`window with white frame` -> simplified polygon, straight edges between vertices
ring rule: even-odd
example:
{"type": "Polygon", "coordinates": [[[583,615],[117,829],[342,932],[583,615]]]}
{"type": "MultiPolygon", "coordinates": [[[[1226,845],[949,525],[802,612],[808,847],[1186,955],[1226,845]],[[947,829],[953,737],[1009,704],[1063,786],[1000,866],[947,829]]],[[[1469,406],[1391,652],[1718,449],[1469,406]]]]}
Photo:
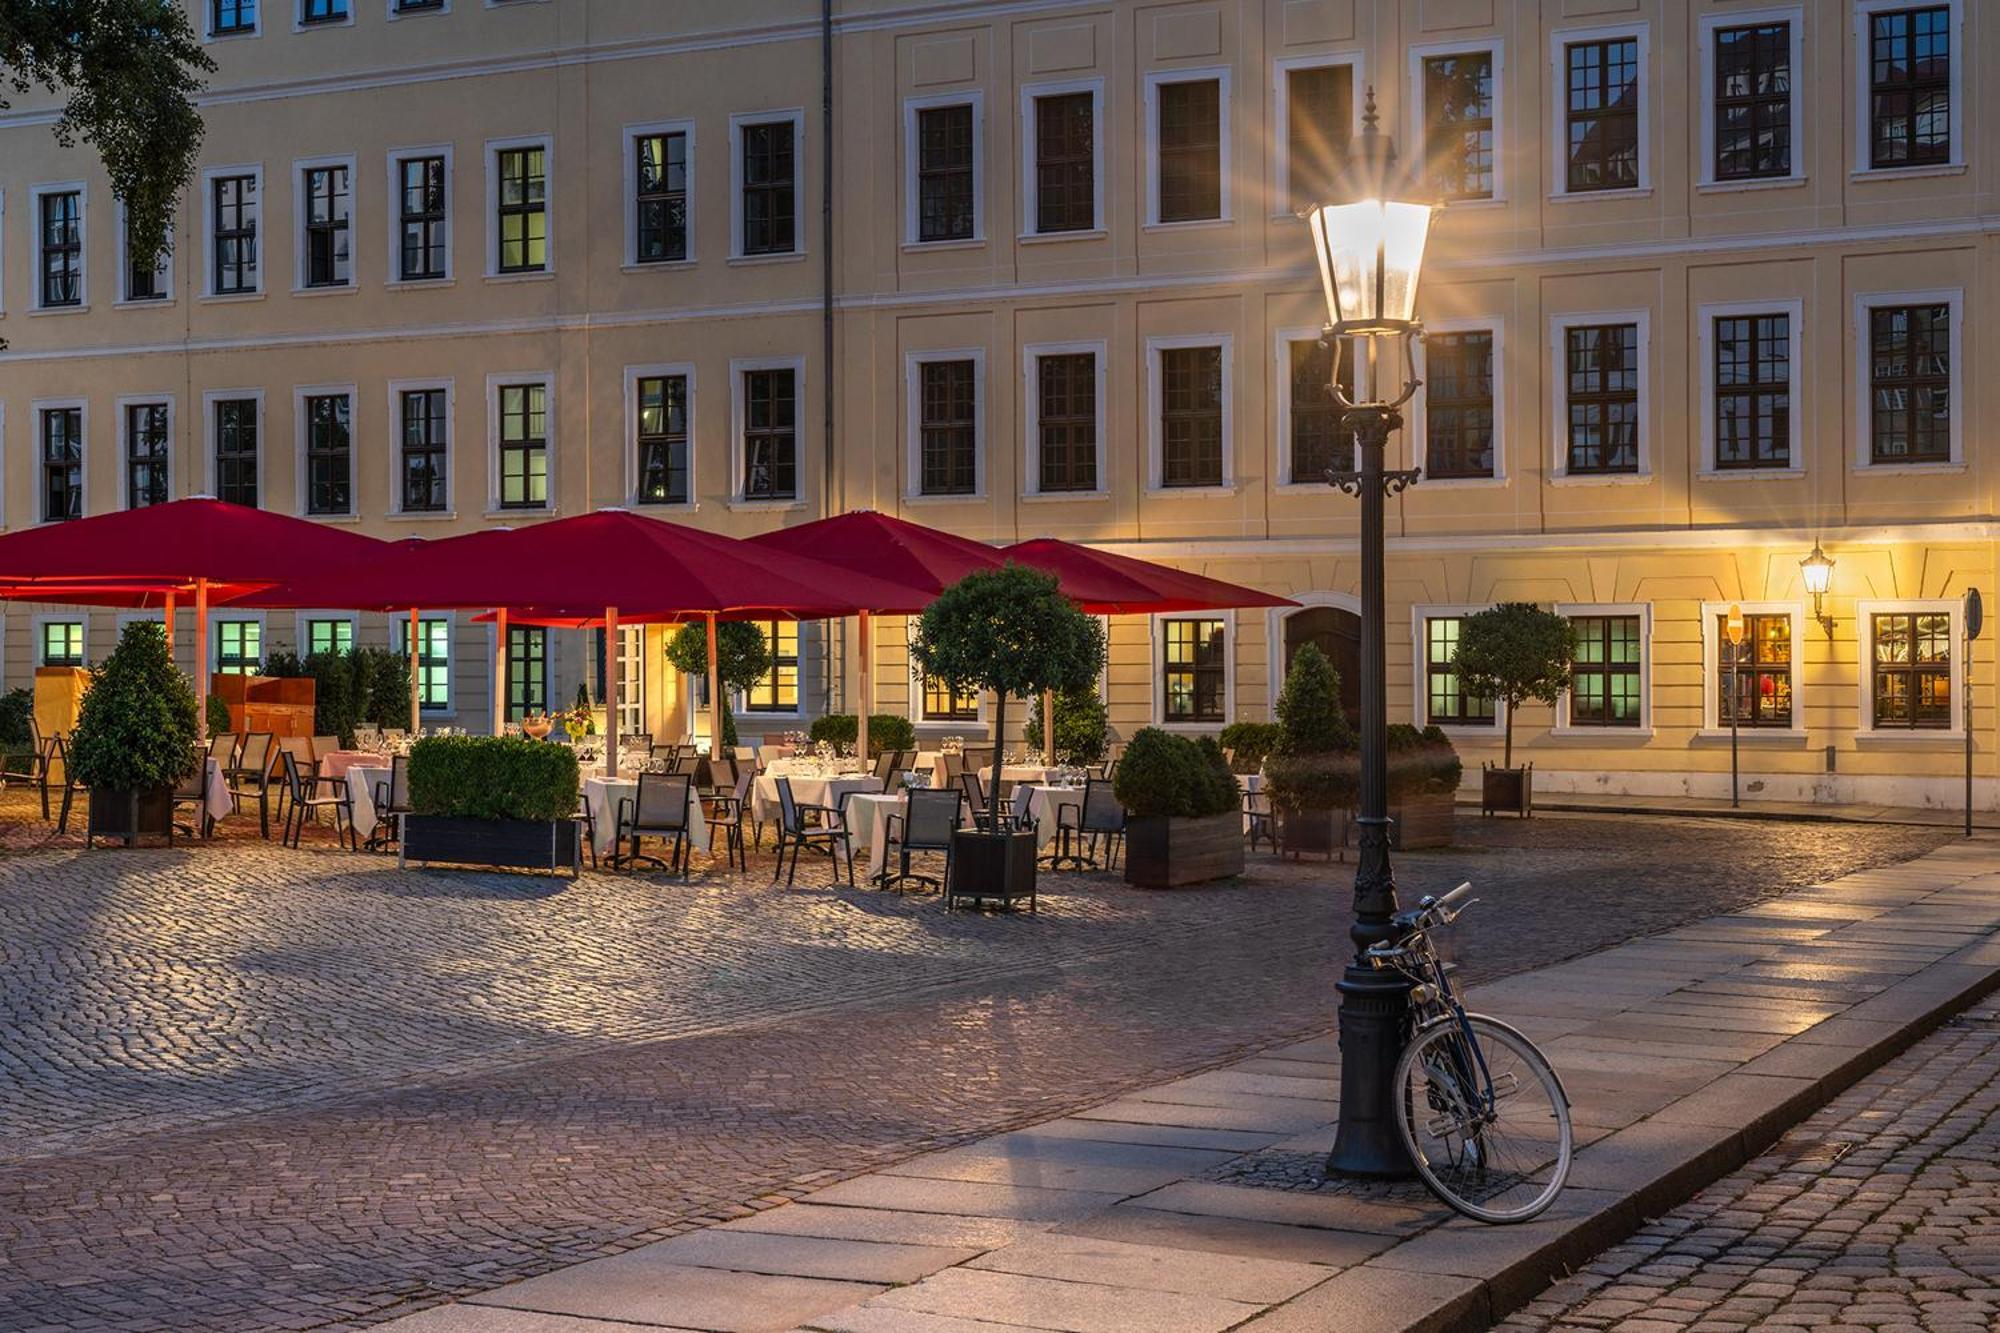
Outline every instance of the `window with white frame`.
{"type": "Polygon", "coordinates": [[[303,640],[307,657],[324,653],[347,654],[354,648],[354,619],[349,616],[307,617],[304,622],[303,640]]]}
{"type": "Polygon", "coordinates": [[[1960,724],[1957,701],[1959,680],[1960,604],[1957,600],[1895,602],[1864,602],[1856,609],[1864,656],[1863,700],[1867,729],[1874,732],[1918,734],[1955,731],[1960,724]]]}
{"type": "Polygon", "coordinates": [[[161,400],[121,401],[125,507],[133,509],[164,503],[170,498],[170,457],[172,437],[172,407],[170,402],[161,400]]]}
{"type": "Polygon", "coordinates": [[[907,185],[910,213],[906,240],[917,245],[978,240],[981,228],[980,100],[974,95],[952,95],[907,103],[907,152],[910,176],[907,185]]]}
{"type": "Polygon", "coordinates": [[[37,306],[44,311],[85,306],[85,228],[84,189],[80,186],[45,187],[34,192],[37,216],[37,306]]]}
{"type": "Polygon", "coordinates": [[[546,272],[549,266],[549,241],[548,148],[543,142],[496,146],[491,153],[493,183],[494,272],[502,276],[546,272]]]}
{"type": "Polygon", "coordinates": [[[1741,641],[1733,646],[1727,633],[1731,605],[1711,601],[1703,604],[1704,679],[1709,693],[1703,709],[1704,727],[1721,730],[1729,728],[1733,720],[1740,731],[1798,731],[1803,725],[1794,694],[1800,665],[1800,607],[1787,603],[1736,603],[1744,621],[1741,641]]]}
{"type": "Polygon", "coordinates": [[[1795,424],[1792,387],[1792,359],[1796,319],[1790,310],[1741,308],[1702,311],[1708,318],[1709,364],[1704,368],[1709,378],[1712,418],[1708,424],[1712,443],[1711,466],[1718,471],[1789,469],[1793,466],[1792,437],[1795,424]]]}
{"type": "Polygon", "coordinates": [[[733,257],[762,258],[799,255],[804,251],[798,204],[802,182],[803,115],[799,111],[737,115],[731,118],[733,193],[733,257]]]}
{"type": "Polygon", "coordinates": [[[1567,477],[1608,477],[1642,475],[1648,470],[1644,423],[1647,393],[1648,318],[1641,313],[1601,315],[1561,316],[1554,321],[1558,441],[1558,472],[1567,477]]]}
{"type": "Polygon", "coordinates": [[[440,383],[391,385],[396,435],[396,488],[398,513],[410,514],[449,512],[450,503],[451,386],[440,383]]]}
{"type": "Polygon", "coordinates": [[[694,130],[691,122],[674,122],[628,128],[629,163],[627,180],[629,224],[627,262],[636,265],[678,264],[693,258],[691,198],[694,130]]]}
{"type": "Polygon", "coordinates": [[[86,621],[79,619],[48,619],[39,621],[37,639],[38,665],[54,667],[82,667],[86,660],[86,621]]]}
{"type": "Polygon", "coordinates": [[[1495,699],[1473,693],[1464,688],[1456,666],[1456,656],[1465,619],[1462,614],[1432,614],[1421,617],[1424,719],[1430,725],[1466,727],[1492,725],[1498,716],[1495,699]]]}
{"type": "Polygon", "coordinates": [[[207,179],[210,241],[210,295],[235,296],[255,294],[263,290],[259,236],[261,217],[261,173],[251,169],[227,169],[210,173],[207,179]]]}
{"type": "Polygon", "coordinates": [[[1640,729],[1646,726],[1646,617],[1636,610],[1603,610],[1569,615],[1577,641],[1567,698],[1566,726],[1580,728],[1640,729]]]}
{"type": "Polygon", "coordinates": [[[308,291],[351,287],[353,280],[351,243],[352,219],[352,166],[346,162],[306,164],[300,168],[299,190],[301,237],[300,286],[308,291]]]}
{"type": "Polygon", "coordinates": [[[1491,47],[1417,54],[1418,95],[1421,99],[1425,169],[1432,186],[1445,200],[1470,201],[1493,199],[1496,195],[1498,167],[1497,114],[1497,55],[1491,47]]]}
{"type": "Polygon", "coordinates": [[[795,363],[739,366],[737,400],[740,499],[753,502],[793,501],[799,498],[798,405],[800,371],[795,363]]]}
{"type": "Polygon", "coordinates": [[[1149,224],[1165,224],[1219,220],[1228,218],[1228,79],[1224,72],[1179,71],[1147,75],[1145,84],[1152,152],[1149,156],[1149,224]]]}
{"type": "Polygon", "coordinates": [[[1280,202],[1285,212],[1295,212],[1337,198],[1338,186],[1355,133],[1356,69],[1352,60],[1279,61],[1276,80],[1281,103],[1279,117],[1282,127],[1282,156],[1278,164],[1283,187],[1280,202]]]}
{"type": "Polygon", "coordinates": [[[442,150],[392,155],[392,172],[395,195],[394,246],[398,282],[437,282],[450,277],[450,157],[442,150]]]}
{"type": "Polygon", "coordinates": [[[1099,133],[1102,87],[1096,80],[1070,84],[1032,86],[1023,90],[1024,142],[1032,151],[1024,155],[1025,232],[1033,236],[1096,231],[1101,225],[1101,138],[1099,133]]]}
{"type": "Polygon", "coordinates": [[[1103,383],[1105,347],[1096,343],[1033,345],[1024,350],[1028,429],[1028,470],[1033,494],[1095,494],[1104,487],[1102,448],[1104,421],[1103,383]]]}
{"type": "MultiPolygon", "coordinates": [[[[418,682],[419,708],[421,712],[444,713],[451,711],[451,639],[452,623],[449,617],[420,617],[418,632],[418,682]]],[[[395,620],[398,651],[406,657],[410,650],[410,625],[407,616],[395,620]]]]}
{"type": "Polygon", "coordinates": [[[622,627],[619,632],[619,670],[616,699],[617,721],[620,734],[627,736],[638,735],[645,730],[644,707],[646,680],[644,645],[644,632],[640,627],[622,627]]]}
{"type": "Polygon", "coordinates": [[[1647,41],[1644,28],[1556,33],[1554,39],[1559,92],[1555,99],[1559,176],[1562,194],[1580,194],[1642,189],[1649,186],[1645,142],[1648,118],[1645,110],[1647,41]]]}
{"type": "Polygon", "coordinates": [[[1708,170],[1714,182],[1725,183],[1791,178],[1797,170],[1794,101],[1799,54],[1797,16],[1789,12],[1782,14],[1715,16],[1704,20],[1703,27],[1709,46],[1705,53],[1712,73],[1711,103],[1704,109],[1713,132],[1708,170]]]}
{"type": "Polygon", "coordinates": [[[1157,630],[1160,656],[1160,717],[1168,724],[1209,725],[1228,721],[1229,645],[1227,621],[1218,617],[1174,617],[1160,619],[1157,630]]]}
{"type": "Polygon", "coordinates": [[[263,401],[254,394],[221,393],[207,395],[211,440],[210,489],[219,500],[252,508],[260,506],[260,456],[263,401]]]}
{"type": "Polygon", "coordinates": [[[1955,129],[1958,76],[1954,50],[1957,15],[1953,4],[1865,6],[1858,16],[1863,28],[1867,102],[1867,168],[1881,170],[1945,166],[1959,160],[1955,129]]]}
{"type": "Polygon", "coordinates": [[[1953,376],[1955,312],[1952,302],[1927,299],[1870,304],[1865,308],[1866,322],[1869,463],[1878,464],[1950,463],[1956,459],[1953,376]]]}
{"type": "Polygon", "coordinates": [[[304,510],[314,517],[345,516],[353,514],[353,438],[352,434],[353,390],[344,388],[302,392],[299,399],[300,427],[303,433],[304,510]]]}
{"type": "Polygon", "coordinates": [[[85,463],[85,410],[81,404],[62,404],[38,407],[40,495],[40,516],[43,522],[65,521],[84,517],[85,463]]]}
{"type": "Polygon", "coordinates": [[[1227,335],[1201,335],[1148,339],[1152,487],[1159,490],[1220,488],[1232,484],[1229,361],[1231,341],[1227,335]]]}
{"type": "Polygon", "coordinates": [[[510,382],[494,383],[489,407],[494,419],[496,462],[495,506],[501,509],[545,509],[549,506],[550,440],[549,388],[546,381],[510,382]]]}
{"type": "Polygon", "coordinates": [[[264,660],[263,623],[261,619],[239,619],[217,618],[212,623],[215,659],[214,668],[218,674],[255,675],[261,670],[264,660]]]}
{"type": "Polygon", "coordinates": [[[918,496],[967,496],[979,493],[983,444],[982,405],[983,353],[976,352],[912,354],[909,365],[911,494],[918,496]]]}
{"type": "Polygon", "coordinates": [[[690,439],[692,367],[640,368],[627,374],[634,435],[635,503],[646,505],[685,505],[692,502],[690,439]]]}

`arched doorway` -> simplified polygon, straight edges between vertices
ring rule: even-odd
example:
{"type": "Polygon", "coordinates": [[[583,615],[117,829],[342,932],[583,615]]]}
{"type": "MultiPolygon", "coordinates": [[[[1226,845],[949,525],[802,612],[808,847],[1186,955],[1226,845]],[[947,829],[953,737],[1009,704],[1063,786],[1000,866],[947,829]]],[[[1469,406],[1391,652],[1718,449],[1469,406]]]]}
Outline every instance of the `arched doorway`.
{"type": "Polygon", "coordinates": [[[1350,723],[1358,727],[1360,720],[1360,651],[1361,622],[1358,615],[1337,605],[1305,606],[1284,619],[1284,667],[1287,673],[1299,648],[1309,643],[1318,647],[1332,663],[1339,677],[1342,708],[1350,723]]]}

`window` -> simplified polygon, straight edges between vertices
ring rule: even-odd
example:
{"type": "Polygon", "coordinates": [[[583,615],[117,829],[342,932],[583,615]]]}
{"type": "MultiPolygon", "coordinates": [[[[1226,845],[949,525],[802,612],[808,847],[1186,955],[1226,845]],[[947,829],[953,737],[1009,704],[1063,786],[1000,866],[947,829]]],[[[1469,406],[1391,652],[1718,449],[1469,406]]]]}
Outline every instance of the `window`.
{"type": "Polygon", "coordinates": [[[636,735],[644,731],[645,663],[643,631],[637,627],[621,627],[619,633],[617,694],[615,706],[619,733],[626,736],[636,735]]]}
{"type": "Polygon", "coordinates": [[[253,174],[217,176],[211,180],[213,231],[213,295],[252,294],[260,289],[260,267],[258,251],[258,232],[260,213],[258,178],[253,174]]]}
{"type": "Polygon", "coordinates": [[[685,504],[690,502],[688,410],[688,379],[685,374],[640,376],[635,382],[637,429],[638,501],[643,504],[685,504]]]}
{"type": "Polygon", "coordinates": [[[447,161],[441,154],[400,159],[397,164],[398,208],[398,278],[404,282],[437,280],[448,277],[448,240],[447,161]]]}
{"type": "Polygon", "coordinates": [[[1790,467],[1790,391],[1791,321],[1787,313],[1729,315],[1714,319],[1715,467],[1720,470],[1790,467]]]}
{"type": "Polygon", "coordinates": [[[546,384],[501,385],[497,391],[499,426],[499,507],[505,509],[530,509],[548,507],[548,456],[546,384]]]}
{"type": "Polygon", "coordinates": [[[744,123],[740,127],[740,174],[741,255],[745,256],[786,255],[798,252],[796,206],[796,149],[797,121],[783,120],[744,123]]]}
{"type": "Polygon", "coordinates": [[[43,409],[40,415],[43,505],[41,518],[45,521],[61,521],[83,517],[84,447],[83,408],[73,406],[43,409]]]}
{"type": "Polygon", "coordinates": [[[539,627],[508,627],[505,664],[507,688],[506,717],[512,721],[518,721],[530,714],[546,712],[548,708],[547,653],[547,630],[539,627]]]}
{"type": "Polygon", "coordinates": [[[1474,200],[1494,198],[1496,178],[1496,155],[1493,52],[1471,51],[1424,57],[1421,68],[1427,163],[1433,187],[1446,199],[1474,200]]]}
{"type": "Polygon", "coordinates": [[[1284,70],[1286,178],[1289,210],[1295,212],[1337,198],[1338,184],[1354,134],[1353,68],[1347,65],[1317,65],[1284,70]]]}
{"type": "Polygon", "coordinates": [[[1098,470],[1098,357],[1093,351],[1037,355],[1034,360],[1036,491],[1046,493],[1097,491],[1101,485],[1098,470]]]}
{"type": "Polygon", "coordinates": [[[1096,229],[1096,145],[1095,140],[1096,94],[1091,90],[1034,97],[1032,101],[1035,151],[1033,176],[1034,232],[1040,235],[1096,229]]]}
{"type": "Polygon", "coordinates": [[[1572,669],[1569,721],[1572,726],[1617,727],[1639,728],[1642,724],[1643,677],[1641,616],[1635,615],[1575,616],[1571,621],[1577,636],[1577,650],[1572,669]]]}
{"type": "Polygon", "coordinates": [[[446,7],[446,0],[395,0],[392,13],[396,15],[427,12],[442,12],[446,7]]]}
{"type": "Polygon", "coordinates": [[[252,33],[256,31],[258,18],[258,0],[210,0],[210,31],[212,35],[220,36],[252,33]]]}
{"type": "Polygon", "coordinates": [[[348,287],[352,281],[350,241],[351,205],[351,170],[344,165],[308,167],[303,172],[305,268],[303,285],[308,288],[348,287]]]}
{"type": "Polygon", "coordinates": [[[81,190],[59,190],[38,195],[40,222],[40,308],[81,307],[84,299],[83,207],[81,190]]]}
{"type": "Polygon", "coordinates": [[[743,460],[742,497],[748,500],[789,500],[797,497],[796,406],[797,372],[792,368],[748,369],[742,375],[743,434],[742,439],[743,460]]]}
{"type": "Polygon", "coordinates": [[[137,251],[129,218],[123,221],[124,299],[131,302],[162,301],[169,298],[169,275],[170,251],[165,249],[149,260],[137,251]]]}
{"type": "Polygon", "coordinates": [[[800,707],[799,681],[800,677],[799,629],[796,621],[759,622],[773,657],[773,668],[745,691],[745,711],[750,712],[796,713],[800,707]]]}
{"type": "Polygon", "coordinates": [[[926,495],[971,495],[978,488],[978,364],[973,358],[917,362],[919,494],[926,495]]]}
{"type": "Polygon", "coordinates": [[[1218,78],[1154,82],[1152,86],[1156,97],[1157,173],[1154,220],[1163,223],[1220,219],[1226,215],[1223,200],[1224,159],[1223,88],[1218,78]]]}
{"type": "Polygon", "coordinates": [[[212,403],[214,461],[213,474],[215,494],[219,500],[254,508],[259,505],[259,418],[262,405],[256,398],[216,398],[212,403]]]}
{"type": "Polygon", "coordinates": [[[546,150],[538,145],[499,149],[495,156],[498,179],[496,214],[498,249],[497,272],[504,274],[540,272],[547,270],[548,242],[546,150]]]}
{"type": "Polygon", "coordinates": [[[220,674],[257,674],[263,665],[263,623],[257,620],[225,620],[214,622],[216,651],[215,671],[220,674]]]}
{"type": "Polygon", "coordinates": [[[346,22],[349,17],[348,0],[301,0],[300,25],[305,26],[346,22]]]}
{"type": "Polygon", "coordinates": [[[1871,614],[1873,725],[1876,729],[1949,730],[1952,723],[1952,616],[1946,611],[1877,613],[1871,614]]]}
{"type": "MultiPolygon", "coordinates": [[[[1290,380],[1287,482],[1291,484],[1323,485],[1328,471],[1353,471],[1355,462],[1352,436],[1339,428],[1342,412],[1329,389],[1333,373],[1333,351],[1315,338],[1299,338],[1286,342],[1290,380]]],[[[1342,359],[1343,389],[1353,399],[1352,356],[1342,359]]]]}
{"type": "Polygon", "coordinates": [[[634,262],[642,264],[676,262],[688,260],[688,135],[684,132],[638,134],[633,140],[635,181],[634,262]]]}
{"type": "Polygon", "coordinates": [[[353,649],[354,625],[350,618],[313,618],[306,621],[305,630],[306,651],[308,656],[326,653],[347,654],[353,649]]]}
{"type": "Polygon", "coordinates": [[[1638,39],[1633,35],[1602,40],[1570,43],[1563,48],[1567,90],[1565,115],[1566,191],[1576,193],[1638,188],[1640,184],[1640,64],[1638,39]]]}
{"type": "Polygon", "coordinates": [[[1876,169],[1946,164],[1952,160],[1951,109],[1951,9],[1947,6],[1933,6],[1869,14],[1870,165],[1876,169]]]}
{"type": "Polygon", "coordinates": [[[306,434],[307,514],[317,516],[340,516],[352,513],[352,469],[351,398],[347,393],[306,396],[303,407],[306,434]]]}
{"type": "Polygon", "coordinates": [[[976,185],[977,121],[975,105],[967,102],[919,108],[916,112],[916,149],[917,241],[924,243],[975,239],[978,233],[976,185]]]}
{"type": "Polygon", "coordinates": [[[169,455],[171,436],[171,417],[168,403],[126,403],[124,412],[126,487],[126,506],[133,509],[166,502],[169,498],[169,455]]]}
{"type": "Polygon", "coordinates": [[[1792,82],[1791,23],[1782,21],[1721,28],[1715,31],[1715,178],[1719,181],[1747,180],[1789,177],[1793,171],[1791,113],[1792,82]]]}
{"type": "Polygon", "coordinates": [[[1424,469],[1427,476],[1436,479],[1496,477],[1495,452],[1494,335],[1489,329],[1463,332],[1430,334],[1425,341],[1424,469]]]}
{"type": "Polygon", "coordinates": [[[1727,613],[1716,615],[1716,641],[1718,645],[1717,716],[1719,726],[1728,727],[1734,717],[1739,728],[1791,728],[1793,724],[1792,669],[1792,614],[1744,614],[1744,636],[1740,645],[1731,645],[1726,633],[1727,613]],[[1731,691],[1732,677],[1736,681],[1733,698],[1731,691]]]}
{"type": "Polygon", "coordinates": [[[399,393],[401,504],[403,513],[444,512],[448,505],[448,390],[441,388],[406,390],[399,393]]]}
{"type": "MultiPolygon", "coordinates": [[[[444,617],[425,617],[420,619],[418,630],[418,674],[417,687],[420,712],[448,712],[451,707],[450,680],[450,653],[451,621],[444,617]]],[[[399,617],[396,623],[400,626],[397,641],[401,652],[408,655],[410,630],[408,617],[399,617]]]]}
{"type": "Polygon", "coordinates": [[[1870,370],[1870,461],[1880,464],[1951,462],[1952,456],[1951,381],[1951,306],[1941,303],[1871,307],[1868,311],[1870,370]]]}
{"type": "Polygon", "coordinates": [[[961,694],[944,684],[926,678],[923,682],[922,719],[927,722],[976,722],[979,718],[980,699],[977,693],[961,694]]]}
{"type": "Polygon", "coordinates": [[[1223,347],[1211,345],[1188,347],[1163,347],[1157,350],[1160,447],[1159,486],[1166,488],[1211,487],[1226,485],[1223,395],[1223,347]]]}
{"type": "Polygon", "coordinates": [[[1220,723],[1226,720],[1227,654],[1225,621],[1218,619],[1172,619],[1163,622],[1161,631],[1164,645],[1163,716],[1168,723],[1220,723]]]}
{"type": "Polygon", "coordinates": [[[1567,452],[1565,472],[1572,475],[1630,474],[1639,472],[1639,335],[1637,324],[1572,325],[1564,328],[1567,452]]]}
{"type": "Polygon", "coordinates": [[[1455,663],[1463,621],[1461,616],[1432,616],[1424,619],[1425,719],[1429,725],[1484,725],[1492,723],[1497,716],[1494,699],[1471,694],[1463,688],[1455,663]]]}
{"type": "Polygon", "coordinates": [[[85,662],[85,622],[78,620],[61,620],[41,622],[38,647],[40,665],[60,667],[82,667],[85,662]]]}

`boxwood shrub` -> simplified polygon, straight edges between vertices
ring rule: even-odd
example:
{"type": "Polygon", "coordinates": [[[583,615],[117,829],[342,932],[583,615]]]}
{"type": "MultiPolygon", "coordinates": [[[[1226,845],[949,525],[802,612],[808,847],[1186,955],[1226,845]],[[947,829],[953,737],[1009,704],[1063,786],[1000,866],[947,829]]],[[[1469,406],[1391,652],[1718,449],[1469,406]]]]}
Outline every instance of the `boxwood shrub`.
{"type": "MultiPolygon", "coordinates": [[[[870,757],[890,750],[914,750],[917,746],[914,726],[907,718],[892,714],[870,714],[869,725],[870,757]]],[[[823,743],[852,747],[857,742],[858,724],[855,714],[832,714],[820,717],[811,724],[808,737],[814,744],[823,743]]]]}
{"type": "Polygon", "coordinates": [[[1223,749],[1234,753],[1238,772],[1256,773],[1267,756],[1277,749],[1282,738],[1282,726],[1274,722],[1241,721],[1224,726],[1218,741],[1223,749]]]}
{"type": "Polygon", "coordinates": [[[572,817],[577,808],[580,782],[579,767],[571,747],[521,738],[451,736],[424,738],[410,748],[408,775],[411,806],[419,814],[480,819],[552,820],[572,817]]]}
{"type": "Polygon", "coordinates": [[[1150,727],[1137,731],[1122,758],[1114,780],[1114,794],[1129,813],[1135,816],[1204,817],[1234,812],[1240,808],[1240,789],[1219,747],[1212,738],[1193,739],[1150,727]]]}

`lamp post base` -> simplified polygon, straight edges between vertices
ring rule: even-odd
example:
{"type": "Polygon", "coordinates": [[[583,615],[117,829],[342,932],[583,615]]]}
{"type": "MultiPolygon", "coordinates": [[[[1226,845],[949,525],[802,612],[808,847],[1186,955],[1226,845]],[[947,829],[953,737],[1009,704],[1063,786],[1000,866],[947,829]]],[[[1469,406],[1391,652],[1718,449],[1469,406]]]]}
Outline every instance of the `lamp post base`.
{"type": "Polygon", "coordinates": [[[1341,1106],[1335,1144],[1327,1160],[1327,1174],[1350,1178],[1391,1180],[1412,1178],[1414,1170],[1397,1128],[1392,1082],[1396,1062],[1400,1058],[1408,1022],[1408,981],[1397,973],[1351,964],[1336,987],[1341,994],[1339,1034],[1342,1067],[1341,1106]]]}

